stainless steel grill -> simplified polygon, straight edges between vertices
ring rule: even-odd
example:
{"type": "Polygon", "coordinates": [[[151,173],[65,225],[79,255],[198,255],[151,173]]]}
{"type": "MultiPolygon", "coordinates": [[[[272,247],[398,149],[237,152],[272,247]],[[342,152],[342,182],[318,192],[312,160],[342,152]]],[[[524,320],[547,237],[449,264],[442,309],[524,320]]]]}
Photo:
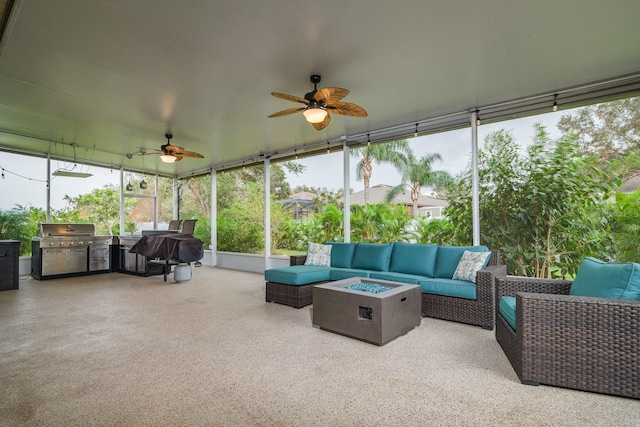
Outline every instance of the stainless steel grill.
{"type": "Polygon", "coordinates": [[[38,225],[38,235],[32,239],[32,276],[38,280],[50,276],[75,275],[92,272],[109,271],[109,245],[112,240],[111,236],[96,236],[94,223],[43,223],[38,225]]]}

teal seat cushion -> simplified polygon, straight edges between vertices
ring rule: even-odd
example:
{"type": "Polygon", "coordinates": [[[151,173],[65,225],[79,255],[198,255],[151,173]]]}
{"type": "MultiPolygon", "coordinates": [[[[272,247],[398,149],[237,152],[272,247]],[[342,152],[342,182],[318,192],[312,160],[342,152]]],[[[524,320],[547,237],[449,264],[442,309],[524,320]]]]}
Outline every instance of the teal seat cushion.
{"type": "Polygon", "coordinates": [[[329,242],[325,243],[332,246],[331,255],[331,267],[344,268],[351,268],[353,257],[355,251],[356,245],[355,243],[329,242]]]}
{"type": "Polygon", "coordinates": [[[269,269],[265,271],[264,275],[266,281],[276,283],[290,285],[305,285],[317,282],[329,281],[331,268],[329,267],[305,265],[296,265],[298,266],[293,266],[269,269]]]}
{"type": "Polygon", "coordinates": [[[330,280],[334,281],[357,277],[370,278],[370,272],[366,270],[351,269],[343,268],[332,268],[330,274],[330,280]]]}
{"type": "Polygon", "coordinates": [[[388,271],[392,246],[392,244],[380,244],[358,243],[356,246],[353,261],[350,268],[375,271],[388,271]]]}
{"type": "Polygon", "coordinates": [[[498,309],[501,316],[505,319],[512,329],[516,330],[516,298],[511,296],[501,296],[498,309]]]}
{"type": "Polygon", "coordinates": [[[401,243],[397,242],[393,244],[389,271],[394,272],[403,273],[422,276],[433,277],[435,268],[438,245],[436,245],[401,243]]]}
{"type": "Polygon", "coordinates": [[[424,279],[424,276],[415,275],[395,272],[371,272],[371,278],[374,279],[391,281],[417,285],[419,281],[424,279]]]}
{"type": "Polygon", "coordinates": [[[476,288],[475,284],[467,281],[439,278],[435,278],[431,279],[424,279],[418,282],[421,288],[421,292],[431,294],[475,300],[477,297],[476,288]]]}
{"type": "MultiPolygon", "coordinates": [[[[452,278],[455,271],[465,250],[473,252],[487,252],[490,250],[485,246],[439,246],[438,249],[436,261],[435,270],[433,277],[440,278],[452,278]]],[[[488,257],[486,262],[488,263],[490,257],[488,257]]],[[[487,265],[485,264],[483,268],[487,265]]]]}
{"type": "Polygon", "coordinates": [[[640,264],[631,262],[627,263],[607,263],[591,257],[586,257],[581,264],[575,279],[572,284],[569,295],[634,300],[640,300],[640,264]]]}

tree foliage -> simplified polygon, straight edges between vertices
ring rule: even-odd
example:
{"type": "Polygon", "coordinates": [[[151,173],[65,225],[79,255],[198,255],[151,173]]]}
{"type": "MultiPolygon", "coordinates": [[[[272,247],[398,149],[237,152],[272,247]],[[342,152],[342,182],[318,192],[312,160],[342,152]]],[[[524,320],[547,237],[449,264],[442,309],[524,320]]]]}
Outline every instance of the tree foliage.
{"type": "Polygon", "coordinates": [[[623,262],[640,262],[640,230],[640,189],[630,194],[616,193],[616,202],[612,207],[612,222],[611,227],[615,242],[615,260],[623,262]]]}
{"type": "MultiPolygon", "coordinates": [[[[555,141],[551,141],[544,127],[536,124],[534,142],[523,154],[510,132],[502,130],[487,136],[484,147],[479,153],[481,241],[488,246],[501,249],[510,274],[540,277],[563,277],[574,275],[583,257],[589,255],[607,259],[611,253],[611,241],[606,214],[606,200],[612,189],[611,180],[598,169],[591,158],[581,153],[579,144],[572,135],[566,135],[555,141]]],[[[471,239],[471,189],[470,170],[457,179],[450,192],[450,203],[444,212],[456,226],[455,240],[470,243],[471,239]]]]}
{"type": "Polygon", "coordinates": [[[594,154],[603,159],[608,159],[620,157],[631,152],[640,153],[640,97],[635,97],[584,107],[573,112],[562,116],[557,126],[564,134],[574,134],[583,154],[594,154]]]}
{"type": "Polygon", "coordinates": [[[451,183],[451,177],[449,173],[445,171],[434,171],[432,166],[435,161],[442,159],[440,154],[436,153],[424,155],[417,161],[413,155],[409,156],[408,161],[400,166],[400,170],[402,178],[401,184],[393,187],[386,196],[386,201],[389,202],[407,187],[410,189],[410,196],[413,205],[412,208],[413,216],[417,218],[419,214],[418,209],[418,203],[423,187],[442,188],[451,183]]]}
{"type": "Polygon", "coordinates": [[[362,157],[356,166],[356,179],[364,181],[364,200],[366,204],[369,199],[370,180],[372,175],[373,167],[373,163],[381,164],[385,163],[390,164],[399,169],[408,162],[412,152],[406,140],[396,140],[388,142],[370,145],[353,149],[350,154],[355,157],[362,157]]]}

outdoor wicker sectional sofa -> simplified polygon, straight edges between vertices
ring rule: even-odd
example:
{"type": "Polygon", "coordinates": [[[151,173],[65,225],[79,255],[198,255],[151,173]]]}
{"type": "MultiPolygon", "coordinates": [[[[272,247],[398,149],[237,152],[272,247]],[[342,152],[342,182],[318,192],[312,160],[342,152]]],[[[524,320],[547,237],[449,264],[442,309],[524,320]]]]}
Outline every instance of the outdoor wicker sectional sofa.
{"type": "Polygon", "coordinates": [[[380,244],[358,243],[340,243],[328,242],[331,247],[330,266],[305,265],[306,255],[291,256],[291,266],[265,270],[266,290],[266,300],[299,308],[312,304],[313,285],[354,277],[378,279],[420,285],[421,289],[421,309],[423,317],[432,317],[480,326],[489,330],[493,329],[495,317],[495,278],[506,275],[506,267],[499,264],[499,251],[491,251],[485,246],[445,246],[403,243],[380,244]],[[473,272],[473,280],[453,279],[465,252],[481,252],[487,254],[483,265],[473,272]]]}
{"type": "Polygon", "coordinates": [[[522,383],[532,385],[544,384],[640,399],[640,263],[608,263],[585,257],[574,281],[509,276],[496,278],[496,338],[522,383]]]}

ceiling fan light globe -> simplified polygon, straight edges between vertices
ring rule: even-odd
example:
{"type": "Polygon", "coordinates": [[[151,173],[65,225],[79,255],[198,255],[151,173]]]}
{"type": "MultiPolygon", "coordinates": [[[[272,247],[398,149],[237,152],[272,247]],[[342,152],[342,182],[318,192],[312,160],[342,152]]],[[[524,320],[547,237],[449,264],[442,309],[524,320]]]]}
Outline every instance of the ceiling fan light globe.
{"type": "Polygon", "coordinates": [[[325,109],[318,107],[309,107],[302,112],[306,120],[310,123],[322,123],[328,114],[328,113],[325,109]]]}
{"type": "Polygon", "coordinates": [[[168,154],[164,154],[160,156],[160,158],[161,160],[166,163],[173,163],[177,160],[175,156],[168,154]]]}

